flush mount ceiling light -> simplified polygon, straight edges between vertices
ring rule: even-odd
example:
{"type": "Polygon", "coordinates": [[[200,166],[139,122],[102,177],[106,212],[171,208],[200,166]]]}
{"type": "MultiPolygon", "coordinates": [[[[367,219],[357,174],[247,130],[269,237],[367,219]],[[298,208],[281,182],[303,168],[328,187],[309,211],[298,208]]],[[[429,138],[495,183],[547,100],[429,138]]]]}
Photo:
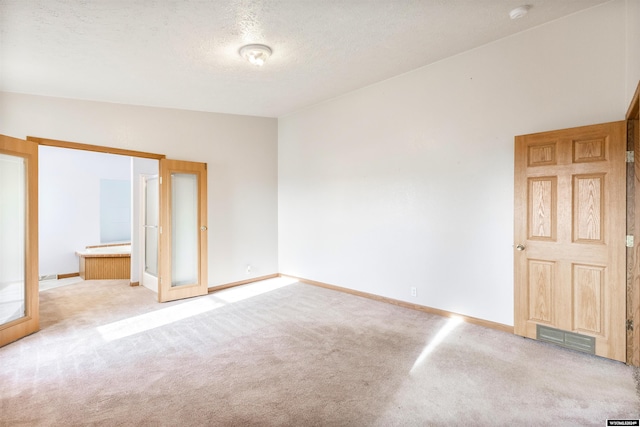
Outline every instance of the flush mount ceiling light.
{"type": "Polygon", "coordinates": [[[268,46],[260,44],[252,44],[243,46],[239,51],[239,54],[251,63],[257,66],[262,66],[272,53],[272,50],[268,46]]]}
{"type": "Polygon", "coordinates": [[[526,5],[515,8],[509,12],[509,17],[513,20],[521,18],[525,16],[528,12],[530,8],[530,6],[529,5],[526,5]]]}

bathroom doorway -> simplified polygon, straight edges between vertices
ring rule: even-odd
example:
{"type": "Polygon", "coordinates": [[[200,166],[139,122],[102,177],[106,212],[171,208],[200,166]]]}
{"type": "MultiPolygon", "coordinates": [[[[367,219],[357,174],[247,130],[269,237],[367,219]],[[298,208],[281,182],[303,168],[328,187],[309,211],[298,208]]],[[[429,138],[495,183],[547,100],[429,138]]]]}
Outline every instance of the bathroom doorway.
{"type": "MultiPolygon", "coordinates": [[[[169,159],[162,155],[108,147],[34,137],[27,137],[27,141],[35,142],[41,146],[49,146],[104,153],[131,156],[135,166],[136,160],[145,161],[150,159],[159,167],[154,171],[158,176],[159,192],[158,203],[159,222],[158,245],[158,302],[164,302],[204,295],[208,294],[208,264],[207,163],[169,159]]],[[[139,269],[135,265],[129,269],[132,275],[139,277],[139,269]]],[[[139,246],[130,253],[132,257],[139,254],[139,246]]],[[[133,230],[132,240],[141,234],[133,230]]],[[[133,279],[130,284],[140,284],[133,279]]],[[[138,176],[133,166],[134,176],[138,176]]],[[[140,189],[136,184],[133,189],[140,189]]],[[[141,223],[136,221],[133,225],[141,223]]]]}
{"type": "MultiPolygon", "coordinates": [[[[39,178],[39,147],[46,146],[129,156],[133,156],[132,163],[137,158],[154,160],[161,190],[158,197],[159,227],[158,252],[163,256],[158,258],[158,301],[162,302],[188,298],[207,294],[207,241],[207,163],[166,159],[164,155],[34,137],[23,140],[0,135],[0,150],[5,156],[6,163],[15,163],[17,172],[6,180],[10,184],[24,180],[24,198],[16,197],[17,203],[12,203],[14,217],[24,217],[24,224],[20,227],[24,242],[28,242],[28,248],[22,251],[26,274],[22,278],[18,277],[18,287],[24,291],[25,305],[19,302],[18,313],[8,315],[6,322],[0,325],[0,346],[13,342],[40,329],[40,318],[38,280],[40,266],[38,262],[39,242],[38,236],[39,230],[38,218],[40,213],[38,184],[39,178]],[[185,247],[191,247],[191,251],[183,251],[185,247]],[[190,270],[184,266],[194,266],[190,270]],[[188,277],[185,272],[192,274],[188,277]]],[[[132,240],[140,233],[132,233],[132,240]]],[[[83,209],[80,203],[75,209],[83,209]]],[[[137,268],[129,268],[135,274],[137,268]]],[[[133,224],[141,224],[137,220],[133,224]]]]}
{"type": "MultiPolygon", "coordinates": [[[[159,171],[158,159],[143,158],[124,154],[93,151],[54,146],[39,145],[40,165],[39,169],[40,253],[39,272],[42,290],[60,285],[76,283],[84,278],[127,279],[132,286],[143,284],[141,270],[145,269],[144,247],[146,240],[139,235],[144,225],[141,215],[148,195],[140,188],[139,182],[142,176],[157,176],[159,171]],[[115,277],[87,277],[88,271],[82,271],[82,263],[76,252],[103,252],[112,248],[116,253],[125,249],[127,259],[126,274],[115,277]],[[87,250],[87,246],[102,246],[98,248],[91,248],[87,250]]],[[[156,204],[155,211],[157,215],[159,201],[157,195],[148,200],[156,204]]],[[[93,266],[103,259],[91,259],[93,266]]],[[[157,286],[147,286],[157,293],[157,286]]],[[[157,241],[153,250],[157,251],[157,241]]],[[[91,258],[83,258],[88,262],[91,258]]]]}

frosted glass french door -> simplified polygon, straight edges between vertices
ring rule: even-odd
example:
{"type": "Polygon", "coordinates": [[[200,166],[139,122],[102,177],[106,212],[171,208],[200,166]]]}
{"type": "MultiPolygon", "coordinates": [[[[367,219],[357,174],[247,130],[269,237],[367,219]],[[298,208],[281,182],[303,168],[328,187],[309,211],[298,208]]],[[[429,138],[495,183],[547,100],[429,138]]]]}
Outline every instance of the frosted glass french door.
{"type": "Polygon", "coordinates": [[[38,145],[34,142],[21,140],[0,135],[0,347],[39,330],[38,285],[38,245],[37,212],[38,145]]]}
{"type": "Polygon", "coordinates": [[[206,164],[202,163],[162,159],[160,163],[160,254],[159,301],[163,302],[206,294],[208,290],[207,279],[207,210],[206,187],[206,164]]]}

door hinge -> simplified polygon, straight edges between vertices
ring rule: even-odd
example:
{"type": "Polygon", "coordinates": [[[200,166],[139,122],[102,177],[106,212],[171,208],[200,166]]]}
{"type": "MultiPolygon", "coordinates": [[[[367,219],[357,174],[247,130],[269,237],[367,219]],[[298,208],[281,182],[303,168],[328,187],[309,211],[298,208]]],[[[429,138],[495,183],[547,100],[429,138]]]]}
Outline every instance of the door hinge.
{"type": "Polygon", "coordinates": [[[162,234],[162,226],[159,226],[159,234],[162,234]]]}
{"type": "Polygon", "coordinates": [[[626,330],[629,331],[633,331],[634,329],[634,324],[632,319],[627,319],[626,322],[626,330]]]}
{"type": "Polygon", "coordinates": [[[160,178],[159,176],[159,184],[162,184],[162,180],[163,181],[161,176],[160,178]]]}
{"type": "Polygon", "coordinates": [[[634,247],[634,236],[632,235],[626,235],[626,247],[627,247],[631,248],[634,247]]]}
{"type": "Polygon", "coordinates": [[[626,162],[629,163],[634,163],[634,151],[626,151],[626,162]]]}

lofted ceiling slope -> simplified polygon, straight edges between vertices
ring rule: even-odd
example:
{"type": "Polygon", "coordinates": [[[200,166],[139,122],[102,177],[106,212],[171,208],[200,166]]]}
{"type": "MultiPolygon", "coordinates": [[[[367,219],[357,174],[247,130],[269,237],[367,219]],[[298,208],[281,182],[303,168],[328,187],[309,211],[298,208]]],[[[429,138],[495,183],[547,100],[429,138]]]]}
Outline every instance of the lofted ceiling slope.
{"type": "Polygon", "coordinates": [[[0,0],[0,90],[4,91],[119,103],[270,117],[279,117],[309,106],[596,5],[610,0],[209,0],[0,0]],[[250,43],[265,43],[273,49],[273,56],[260,68],[247,62],[237,54],[240,47],[250,43]],[[529,15],[517,20],[509,20],[509,10],[524,4],[531,5],[529,15]]]}

